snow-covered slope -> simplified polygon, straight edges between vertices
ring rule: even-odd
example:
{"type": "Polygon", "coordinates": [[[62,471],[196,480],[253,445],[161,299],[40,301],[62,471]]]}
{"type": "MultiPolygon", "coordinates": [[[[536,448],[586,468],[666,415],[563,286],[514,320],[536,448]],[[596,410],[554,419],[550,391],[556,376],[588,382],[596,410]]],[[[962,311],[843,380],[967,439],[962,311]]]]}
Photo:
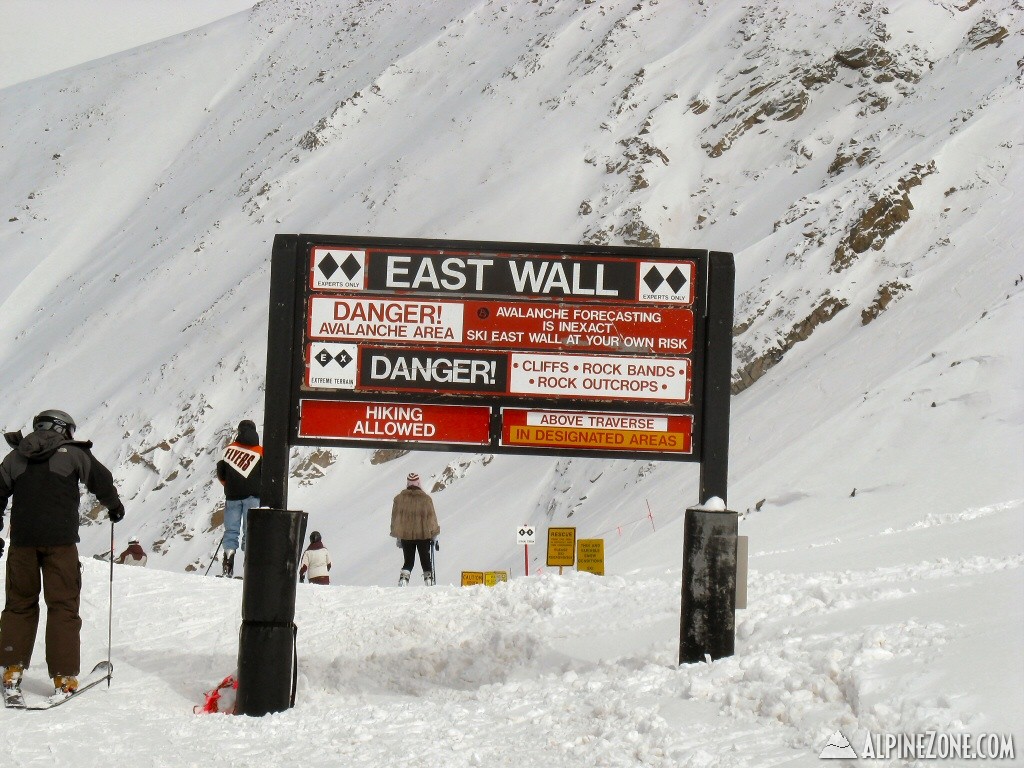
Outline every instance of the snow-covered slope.
{"type": "Polygon", "coordinates": [[[5,0],[3,7],[4,23],[0,28],[0,89],[12,85],[114,54],[192,29],[253,7],[253,0],[177,0],[170,4],[154,0],[58,0],[43,3],[38,0],[5,0]]]}
{"type": "MultiPolygon", "coordinates": [[[[264,1],[251,10],[183,34],[0,91],[0,376],[3,428],[21,428],[42,407],[69,409],[115,472],[129,511],[117,535],[138,534],[151,554],[155,590],[205,590],[181,571],[205,570],[220,535],[219,487],[212,478],[214,460],[240,418],[261,419],[270,243],[278,232],[702,247],[736,253],[737,283],[730,501],[751,541],[751,608],[740,616],[737,657],[711,669],[648,682],[670,698],[705,697],[729,715],[781,721],[788,741],[809,749],[837,728],[993,727],[1021,721],[1024,499],[1021,219],[1021,13],[1012,2],[774,3],[456,1],[421,3],[264,1]]],[[[581,593],[610,604],[637,590],[662,594],[643,650],[623,627],[598,644],[601,658],[637,656],[616,669],[636,681],[643,664],[670,664],[677,623],[681,512],[696,499],[696,468],[686,464],[416,453],[380,464],[369,451],[296,452],[290,501],[322,532],[337,561],[331,609],[386,614],[399,562],[386,532],[390,499],[411,469],[433,482],[442,524],[441,582],[457,583],[459,569],[522,568],[513,532],[518,523],[576,525],[581,535],[605,537],[611,579],[522,582],[473,600],[544,602],[553,589],[584,614],[581,593]]],[[[102,518],[83,527],[83,555],[106,551],[110,533],[102,518]]],[[[455,611],[459,590],[431,597],[430,609],[455,611]]],[[[232,653],[223,647],[208,672],[215,678],[232,653]]],[[[230,647],[236,615],[217,625],[230,647]]]]}

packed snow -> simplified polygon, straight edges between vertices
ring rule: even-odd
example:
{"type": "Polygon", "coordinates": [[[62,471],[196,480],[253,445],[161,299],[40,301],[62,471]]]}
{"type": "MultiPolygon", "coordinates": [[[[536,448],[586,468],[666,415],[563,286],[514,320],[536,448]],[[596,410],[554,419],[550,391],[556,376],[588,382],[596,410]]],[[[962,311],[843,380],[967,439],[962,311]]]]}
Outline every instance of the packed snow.
{"type": "MultiPolygon", "coordinates": [[[[117,552],[136,534],[149,552],[149,568],[109,566],[110,526],[88,500],[83,506],[83,665],[106,659],[109,628],[114,681],[46,714],[3,711],[4,765],[296,766],[679,766],[706,768],[815,765],[838,731],[858,751],[871,733],[1007,733],[1024,756],[1024,350],[1021,83],[1023,15],[1013,2],[773,3],[468,0],[422,3],[311,0],[196,3],[132,3],[133,34],[112,18],[41,42],[26,6],[81,19],[82,2],[14,3],[0,40],[19,39],[23,69],[0,68],[0,352],[1,428],[26,429],[34,412],[55,406],[71,412],[120,486],[129,514],[115,529],[117,552]],[[214,463],[241,418],[262,421],[270,244],[278,232],[711,248],[736,254],[737,278],[729,495],[723,502],[698,498],[696,464],[419,452],[390,457],[360,449],[294,450],[288,506],[307,513],[335,559],[331,586],[297,585],[298,677],[295,708],[261,718],[193,714],[193,706],[236,665],[243,581],[205,577],[223,529],[214,463]],[[736,655],[710,663],[678,666],[683,509],[700,504],[737,510],[750,545],[748,608],[737,612],[736,655]],[[401,555],[387,535],[391,499],[412,470],[433,494],[442,527],[437,587],[396,587],[401,555]],[[514,533],[521,524],[576,527],[580,537],[605,538],[606,577],[544,567],[543,545],[531,546],[529,578],[514,533]],[[508,570],[511,580],[492,587],[459,587],[461,570],[508,570]]],[[[48,693],[41,631],[25,691],[48,693]]]]}

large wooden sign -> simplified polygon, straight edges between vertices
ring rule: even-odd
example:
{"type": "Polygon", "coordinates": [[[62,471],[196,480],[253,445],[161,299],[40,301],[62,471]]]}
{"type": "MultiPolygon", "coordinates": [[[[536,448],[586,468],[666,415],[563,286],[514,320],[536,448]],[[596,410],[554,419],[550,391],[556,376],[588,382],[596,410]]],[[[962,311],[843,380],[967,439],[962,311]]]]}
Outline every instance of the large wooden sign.
{"type": "MultiPolygon", "coordinates": [[[[727,498],[731,364],[735,275],[732,254],[690,249],[408,239],[284,234],[276,235],[272,254],[264,419],[264,464],[260,497],[264,507],[287,510],[289,451],[295,445],[377,447],[700,462],[699,502],[727,498]]],[[[685,647],[680,639],[680,661],[702,660],[706,649],[685,647]]],[[[692,616],[681,620],[681,638],[700,621],[692,616]]],[[[575,549],[559,558],[572,565],[575,549]]],[[[725,630],[731,654],[732,623],[725,630]]]]}
{"type": "Polygon", "coordinates": [[[277,235],[274,251],[267,408],[285,411],[288,444],[418,448],[459,450],[471,445],[490,452],[621,457],[700,461],[705,416],[702,401],[706,304],[702,287],[707,280],[708,253],[703,250],[341,237],[314,235],[277,235]]]}

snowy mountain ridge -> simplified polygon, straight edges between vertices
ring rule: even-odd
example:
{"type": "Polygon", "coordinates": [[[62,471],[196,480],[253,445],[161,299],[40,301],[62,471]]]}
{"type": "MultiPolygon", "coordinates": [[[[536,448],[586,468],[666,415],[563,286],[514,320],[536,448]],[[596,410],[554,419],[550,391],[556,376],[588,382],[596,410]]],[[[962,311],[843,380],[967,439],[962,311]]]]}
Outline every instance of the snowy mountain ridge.
{"type": "MultiPolygon", "coordinates": [[[[275,231],[664,245],[733,250],[738,264],[736,393],[748,387],[813,334],[842,336],[927,287],[932,266],[969,234],[973,214],[1019,153],[1002,115],[1021,96],[1007,38],[1020,16],[1012,6],[932,4],[844,6],[621,3],[444,3],[417,17],[395,4],[268,3],[210,26],[62,75],[6,89],[3,127],[7,189],[5,325],[12,329],[3,351],[14,416],[60,399],[108,446],[133,509],[140,505],[160,561],[198,568],[216,534],[218,493],[208,466],[240,416],[260,414],[269,243],[275,231]],[[69,335],[58,359],[40,360],[37,349],[49,326],[69,335]],[[46,378],[68,366],[86,377],[77,394],[46,378]],[[120,358],[115,382],[94,359],[120,358]],[[988,169],[963,159],[980,150],[990,157],[988,169]],[[934,97],[957,83],[963,98],[934,97]],[[827,39],[815,21],[831,18],[827,39]]],[[[1016,294],[1012,264],[997,278],[1004,295],[1016,294]]]]}
{"type": "MultiPolygon", "coordinates": [[[[219,605],[226,585],[201,579],[221,536],[221,495],[213,464],[241,418],[262,422],[270,245],[276,232],[709,248],[734,252],[738,271],[729,501],[751,543],[750,608],[738,615],[736,658],[704,668],[676,670],[682,509],[698,501],[693,464],[325,449],[294,452],[290,498],[336,555],[335,589],[299,594],[306,663],[300,708],[282,718],[300,734],[336,721],[337,698],[369,708],[352,738],[379,738],[404,755],[395,731],[425,705],[466,739],[448,765],[507,765],[486,744],[497,719],[515,713],[500,735],[508,744],[537,739],[523,765],[810,765],[837,727],[858,747],[866,730],[1010,729],[1023,718],[1021,653],[1024,478],[1021,219],[1022,10],[1012,0],[784,3],[446,0],[442,3],[263,1],[248,11],[164,40],[0,90],[0,381],[6,397],[0,427],[20,429],[43,407],[68,409],[114,473],[129,511],[116,536],[139,535],[151,558],[148,572],[118,575],[120,653],[129,680],[157,682],[183,712],[195,693],[166,659],[169,641],[191,648],[182,657],[214,682],[230,668],[238,613],[194,617],[191,605],[219,605]],[[459,570],[509,569],[514,581],[486,592],[445,587],[394,596],[398,555],[386,532],[391,499],[409,470],[425,477],[442,519],[441,584],[458,584],[459,570]],[[515,526],[576,525],[580,535],[605,537],[609,577],[555,576],[532,547],[534,579],[524,579],[515,526]],[[438,633],[431,646],[404,629],[406,612],[438,633]],[[167,603],[166,615],[152,617],[146,593],[167,603]]],[[[89,557],[110,548],[106,518],[89,504],[82,536],[90,617],[104,604],[105,575],[89,557]]],[[[240,727],[260,738],[278,725],[197,726],[196,753],[240,727]]],[[[98,624],[87,629],[92,647],[102,646],[98,624]]]]}

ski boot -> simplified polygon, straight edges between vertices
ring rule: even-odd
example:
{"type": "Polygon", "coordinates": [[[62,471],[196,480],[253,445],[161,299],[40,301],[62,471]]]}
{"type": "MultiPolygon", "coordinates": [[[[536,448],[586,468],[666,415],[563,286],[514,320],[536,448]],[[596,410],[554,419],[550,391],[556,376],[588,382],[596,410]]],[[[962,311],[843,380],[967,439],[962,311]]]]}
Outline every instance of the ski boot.
{"type": "Polygon", "coordinates": [[[400,574],[399,582],[399,586],[403,587],[408,585],[409,579],[411,574],[410,571],[403,569],[400,574]]]}
{"type": "Polygon", "coordinates": [[[435,579],[433,571],[427,571],[423,573],[424,586],[435,586],[435,579]]]}
{"type": "Polygon", "coordinates": [[[235,550],[225,550],[222,563],[222,576],[226,578],[233,578],[234,564],[234,560],[235,550]]]}
{"type": "Polygon", "coordinates": [[[79,683],[76,675],[54,675],[53,681],[56,694],[72,694],[77,690],[79,683]]]}
{"type": "Polygon", "coordinates": [[[20,687],[24,668],[20,665],[10,665],[4,668],[3,675],[3,694],[5,706],[19,708],[25,706],[25,701],[20,687]]]}

